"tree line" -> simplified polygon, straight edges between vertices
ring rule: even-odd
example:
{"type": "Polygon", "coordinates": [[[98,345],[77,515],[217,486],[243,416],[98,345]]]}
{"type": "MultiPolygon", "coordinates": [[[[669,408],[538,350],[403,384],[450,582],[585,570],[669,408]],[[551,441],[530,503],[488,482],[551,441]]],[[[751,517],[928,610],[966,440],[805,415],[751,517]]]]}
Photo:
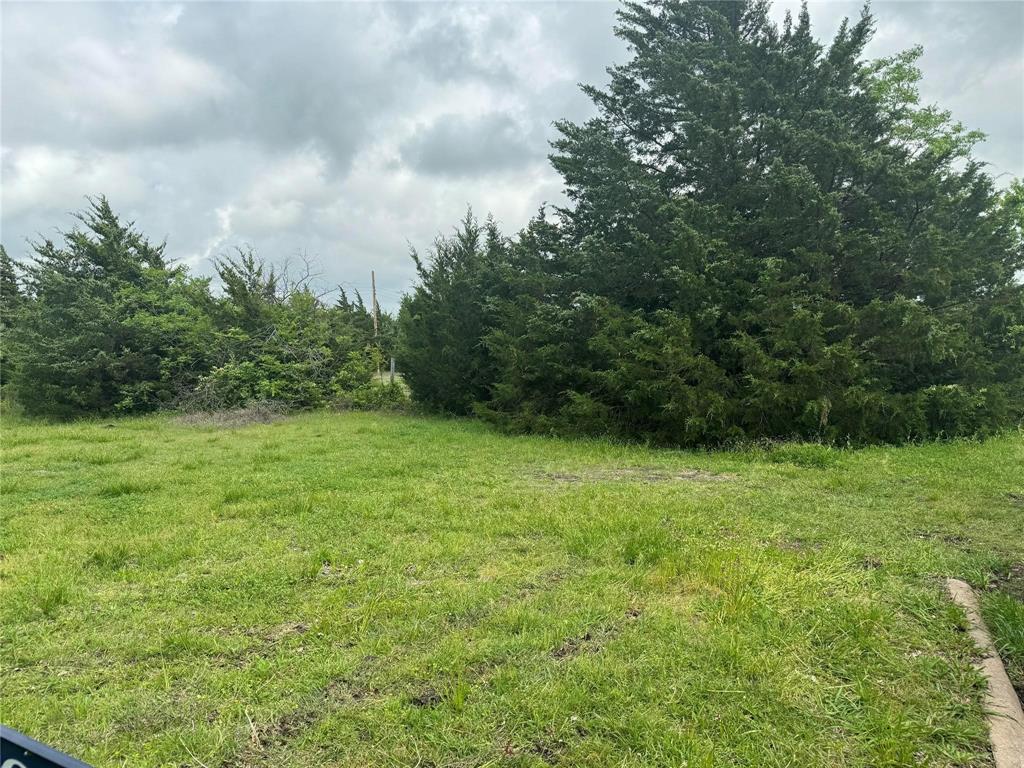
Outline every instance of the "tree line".
{"type": "Polygon", "coordinates": [[[351,299],[342,288],[333,304],[317,294],[317,281],[304,264],[299,274],[268,264],[248,250],[215,261],[220,291],[211,291],[211,279],[192,276],[184,266],[167,263],[163,245],[155,246],[131,224],[120,221],[105,198],[99,198],[78,216],[78,226],[63,234],[62,244],[48,240],[33,245],[32,259],[18,268],[0,247],[0,332],[3,338],[0,374],[6,394],[30,415],[60,418],[96,415],[141,413],[167,407],[210,410],[240,407],[259,401],[272,401],[290,409],[312,408],[337,403],[363,408],[397,404],[405,397],[400,387],[373,382],[377,369],[394,348],[395,322],[391,314],[380,313],[380,331],[375,334],[372,313],[358,293],[351,299]]]}
{"type": "Polygon", "coordinates": [[[1021,423],[1024,412],[1024,189],[1019,179],[1000,190],[973,151],[981,137],[918,98],[920,47],[877,61],[863,56],[876,24],[867,9],[825,45],[813,37],[807,8],[777,26],[762,0],[625,2],[616,31],[629,45],[630,59],[611,69],[607,88],[585,87],[597,114],[585,123],[560,122],[550,161],[564,179],[567,205],[542,208],[521,232],[506,236],[490,218],[481,223],[471,213],[423,257],[413,252],[419,282],[374,338],[371,315],[359,296],[327,304],[305,276],[289,277],[244,251],[215,264],[222,291],[163,260],[163,250],[118,221],[103,198],[94,203],[60,245],[40,243],[20,276],[2,254],[3,385],[29,413],[66,417],[84,413],[139,412],[184,401],[219,408],[267,398],[301,409],[340,401],[363,406],[394,404],[405,390],[371,385],[376,366],[393,352],[414,401],[429,411],[478,416],[511,431],[566,435],[599,435],[669,445],[712,445],[741,440],[796,438],[862,443],[985,434],[1021,423]]]}

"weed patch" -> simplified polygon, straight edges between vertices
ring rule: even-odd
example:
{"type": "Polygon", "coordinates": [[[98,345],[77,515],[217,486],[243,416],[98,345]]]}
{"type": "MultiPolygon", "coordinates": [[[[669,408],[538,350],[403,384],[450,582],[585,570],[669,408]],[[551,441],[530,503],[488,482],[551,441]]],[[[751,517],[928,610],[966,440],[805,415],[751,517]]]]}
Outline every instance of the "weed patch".
{"type": "Polygon", "coordinates": [[[106,547],[95,550],[88,558],[87,565],[106,571],[116,571],[126,567],[131,563],[133,554],[129,546],[121,542],[115,542],[106,547]]]}

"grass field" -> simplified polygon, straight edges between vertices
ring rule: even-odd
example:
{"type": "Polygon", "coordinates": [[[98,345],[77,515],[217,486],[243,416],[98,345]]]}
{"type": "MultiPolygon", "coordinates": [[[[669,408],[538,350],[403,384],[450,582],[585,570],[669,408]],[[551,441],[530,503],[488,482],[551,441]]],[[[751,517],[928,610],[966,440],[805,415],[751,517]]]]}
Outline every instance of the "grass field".
{"type": "Polygon", "coordinates": [[[842,451],[807,445],[753,452],[689,453],[499,435],[476,423],[366,414],[312,414],[236,429],[178,424],[166,417],[57,426],[14,424],[3,429],[2,721],[100,766],[914,766],[990,766],[979,680],[960,615],[943,596],[942,578],[955,575],[984,590],[984,609],[1021,685],[1024,659],[1024,437],[1015,435],[986,442],[842,451]]]}

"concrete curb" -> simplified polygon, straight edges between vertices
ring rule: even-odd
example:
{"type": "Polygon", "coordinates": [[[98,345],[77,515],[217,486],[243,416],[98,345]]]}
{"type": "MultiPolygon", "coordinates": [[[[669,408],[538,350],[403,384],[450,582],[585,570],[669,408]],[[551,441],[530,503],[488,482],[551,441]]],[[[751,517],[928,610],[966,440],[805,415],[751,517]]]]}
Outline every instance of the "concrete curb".
{"type": "Polygon", "coordinates": [[[985,655],[976,665],[988,682],[985,701],[991,742],[996,768],[1024,768],[1024,711],[981,617],[976,596],[969,585],[959,579],[947,579],[947,589],[952,600],[964,610],[970,625],[971,637],[985,655]]]}

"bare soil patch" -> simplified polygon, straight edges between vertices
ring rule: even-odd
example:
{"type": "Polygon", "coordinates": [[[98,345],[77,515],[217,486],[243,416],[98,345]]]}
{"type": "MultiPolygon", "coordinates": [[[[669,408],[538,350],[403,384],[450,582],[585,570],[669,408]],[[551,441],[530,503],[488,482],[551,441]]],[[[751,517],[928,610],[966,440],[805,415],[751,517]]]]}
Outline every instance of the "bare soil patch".
{"type": "MultiPolygon", "coordinates": [[[[605,626],[599,626],[587,631],[581,635],[565,639],[561,645],[551,651],[551,657],[557,660],[562,660],[589,653],[599,653],[607,643],[617,637],[623,628],[620,622],[605,626]]],[[[640,618],[643,612],[642,608],[637,605],[632,605],[625,611],[624,618],[626,622],[633,622],[640,618]]]]}
{"type": "Polygon", "coordinates": [[[271,643],[275,643],[291,635],[300,635],[306,633],[309,628],[307,624],[300,622],[290,622],[277,626],[265,635],[266,639],[271,643]]]}
{"type": "Polygon", "coordinates": [[[794,538],[790,539],[775,540],[768,543],[781,551],[794,552],[800,553],[814,551],[820,551],[823,546],[821,542],[814,541],[810,541],[800,538],[794,538]]]}
{"type": "Polygon", "coordinates": [[[920,531],[914,534],[915,538],[924,541],[938,541],[955,548],[967,548],[971,541],[968,537],[960,534],[953,534],[934,531],[920,531]]]}
{"type": "Polygon", "coordinates": [[[1017,563],[996,574],[989,588],[1002,591],[1010,595],[1020,601],[1024,602],[1024,563],[1017,563]]]}
{"type": "Polygon", "coordinates": [[[441,694],[434,687],[428,687],[423,690],[411,696],[408,702],[413,706],[420,708],[429,708],[434,707],[440,704],[442,700],[441,694]]]}
{"type": "Polygon", "coordinates": [[[288,743],[328,714],[346,706],[353,706],[379,695],[381,691],[367,685],[368,666],[376,657],[367,657],[362,665],[356,669],[351,677],[342,677],[331,680],[318,695],[312,697],[303,705],[268,722],[257,723],[247,716],[249,727],[249,738],[240,751],[222,763],[222,768],[255,768],[275,763],[271,758],[271,754],[287,749],[288,743]]]}

